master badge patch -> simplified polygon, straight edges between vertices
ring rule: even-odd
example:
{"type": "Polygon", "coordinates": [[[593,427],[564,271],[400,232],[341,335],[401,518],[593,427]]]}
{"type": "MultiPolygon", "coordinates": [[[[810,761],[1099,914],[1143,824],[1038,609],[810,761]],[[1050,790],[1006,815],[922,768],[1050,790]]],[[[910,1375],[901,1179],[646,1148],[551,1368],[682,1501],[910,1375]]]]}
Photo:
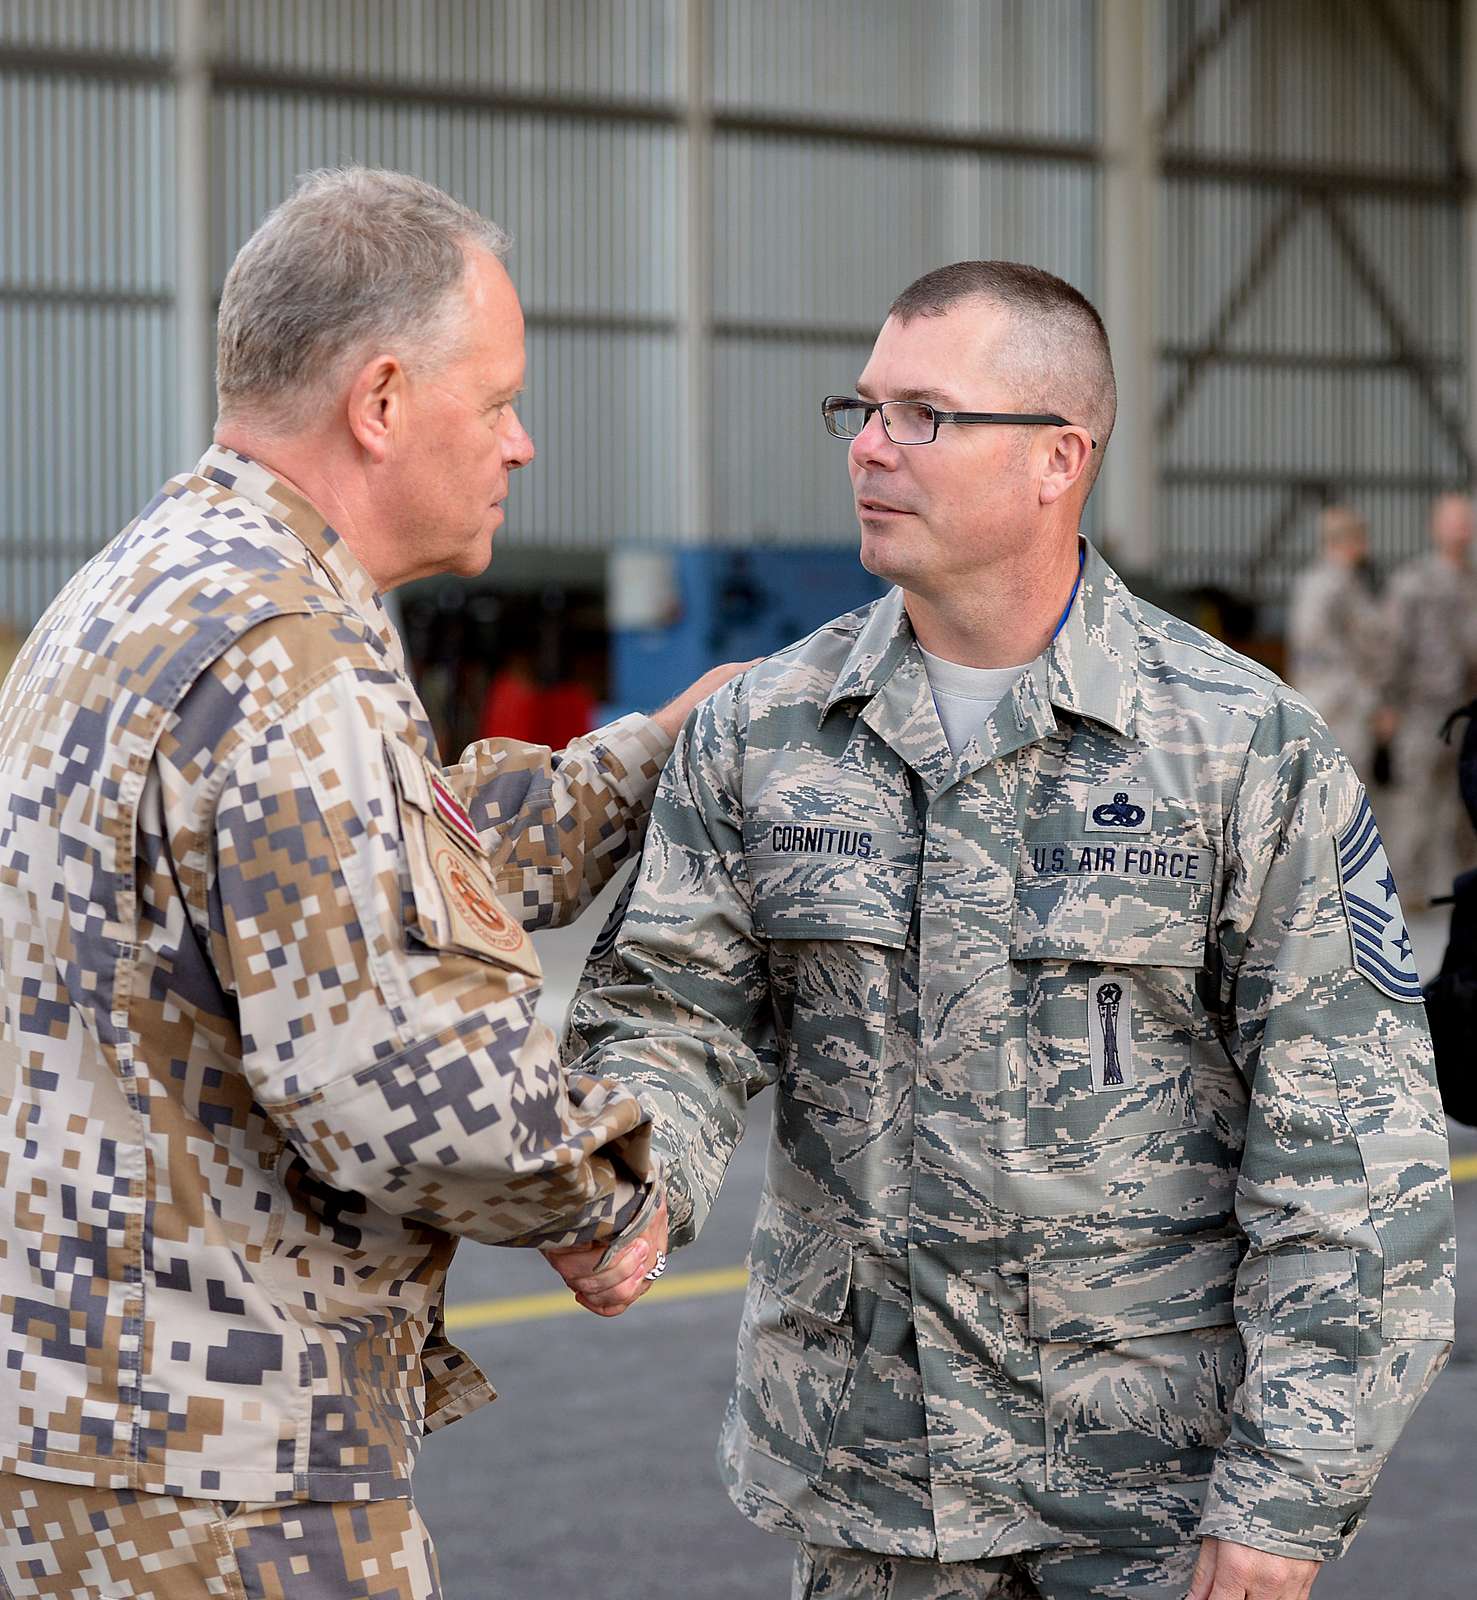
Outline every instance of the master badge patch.
{"type": "Polygon", "coordinates": [[[1383,993],[1395,1000],[1417,1002],[1423,998],[1409,934],[1398,900],[1395,882],[1367,796],[1363,796],[1352,822],[1336,840],[1341,892],[1350,935],[1353,965],[1383,993]]]}
{"type": "Polygon", "coordinates": [[[1088,987],[1087,1018],[1093,1090],[1099,1091],[1132,1087],[1136,1081],[1132,1045],[1132,982],[1121,974],[1095,976],[1088,987]]]}
{"type": "Polygon", "coordinates": [[[1117,781],[1096,786],[1089,792],[1083,826],[1087,831],[1124,834],[1142,834],[1150,831],[1154,809],[1154,790],[1149,784],[1135,781],[1117,781]]]}

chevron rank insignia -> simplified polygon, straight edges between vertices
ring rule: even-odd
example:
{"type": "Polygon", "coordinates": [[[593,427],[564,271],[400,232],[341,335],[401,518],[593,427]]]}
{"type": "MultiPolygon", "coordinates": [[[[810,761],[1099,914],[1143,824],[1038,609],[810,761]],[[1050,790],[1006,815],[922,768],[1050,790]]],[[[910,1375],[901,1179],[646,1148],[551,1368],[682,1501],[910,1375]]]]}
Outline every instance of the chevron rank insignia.
{"type": "Polygon", "coordinates": [[[1423,997],[1409,933],[1397,896],[1395,882],[1367,796],[1363,796],[1354,818],[1336,841],[1341,893],[1350,935],[1353,965],[1382,992],[1394,1000],[1420,1002],[1423,997]]]}

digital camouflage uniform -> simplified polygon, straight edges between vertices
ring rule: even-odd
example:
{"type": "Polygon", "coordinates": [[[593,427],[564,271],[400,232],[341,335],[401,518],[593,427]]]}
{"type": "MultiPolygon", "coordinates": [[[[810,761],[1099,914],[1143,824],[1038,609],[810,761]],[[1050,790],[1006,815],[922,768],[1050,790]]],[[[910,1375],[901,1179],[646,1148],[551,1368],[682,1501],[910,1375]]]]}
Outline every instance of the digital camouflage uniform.
{"type": "Polygon", "coordinates": [[[1301,572],[1293,587],[1288,614],[1288,675],[1295,689],[1317,709],[1337,744],[1362,780],[1370,775],[1374,743],[1373,722],[1389,666],[1384,609],[1359,572],[1325,558],[1301,572]]]}
{"type": "Polygon", "coordinates": [[[1060,634],[959,756],[950,755],[898,591],[750,669],[698,710],[667,767],[623,923],[606,927],[572,1016],[568,1059],[628,1083],[652,1106],[678,1243],[692,1239],[708,1213],[755,1092],[778,1089],[721,1467],[736,1503],[757,1524],[807,1543],[958,1562],[1060,1548],[1172,1546],[1199,1531],[1303,1559],[1338,1555],[1361,1520],[1380,1464],[1450,1349],[1455,1248],[1446,1141],[1409,942],[1362,790],[1315,715],[1269,673],[1131,595],[1090,548],[1079,598],[1060,634]]]}
{"type": "Polygon", "coordinates": [[[0,1592],[17,1600],[215,1600],[438,1600],[440,1589],[433,1545],[412,1499],[252,1504],[92,1488],[33,1478],[13,1478],[0,1517],[0,1592]]]}
{"type": "Polygon", "coordinates": [[[1400,716],[1392,753],[1396,788],[1390,821],[1391,848],[1408,896],[1417,903],[1450,893],[1454,876],[1477,863],[1477,838],[1460,801],[1455,748],[1440,739],[1440,731],[1449,714],[1477,694],[1477,567],[1458,568],[1432,554],[1404,566],[1391,577],[1386,600],[1391,652],[1384,698],[1400,716]]]}
{"type": "Polygon", "coordinates": [[[571,919],[637,844],[668,740],[639,716],[579,739],[563,753],[492,739],[442,773],[397,640],[367,574],[318,513],[260,467],[218,447],[163,491],[55,600],[0,691],[0,1174],[0,1338],[12,1376],[0,1389],[0,1472],[135,1493],[259,1503],[404,1498],[420,1436],[493,1397],[484,1377],[442,1332],[443,1283],[458,1234],[505,1246],[625,1240],[642,1227],[657,1198],[644,1113],[626,1089],[562,1076],[552,1033],[533,1018],[540,971],[523,929],[571,919]]]}
{"type": "Polygon", "coordinates": [[[1189,1591],[1199,1547],[1190,1541],[1168,1548],[1114,1548],[1087,1550],[1070,1547],[955,1563],[817,1546],[801,1546],[797,1558],[792,1600],[1184,1600],[1189,1591]]]}

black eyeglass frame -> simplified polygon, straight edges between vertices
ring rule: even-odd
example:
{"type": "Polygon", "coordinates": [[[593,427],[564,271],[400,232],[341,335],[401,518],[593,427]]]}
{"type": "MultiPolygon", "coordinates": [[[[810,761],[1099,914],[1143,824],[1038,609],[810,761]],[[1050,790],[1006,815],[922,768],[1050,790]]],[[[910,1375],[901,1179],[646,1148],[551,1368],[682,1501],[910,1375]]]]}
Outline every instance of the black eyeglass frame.
{"type": "MultiPolygon", "coordinates": [[[[884,431],[891,442],[906,447],[928,444],[936,441],[939,424],[946,423],[969,425],[1037,425],[1077,427],[1067,419],[1056,414],[951,411],[942,410],[924,401],[885,401],[871,402],[854,396],[828,395],[820,404],[826,429],[834,438],[847,439],[857,438],[874,413],[881,413],[884,431]],[[896,404],[910,405],[929,412],[933,420],[933,432],[927,440],[897,440],[888,429],[886,407],[896,404]],[[865,413],[862,425],[857,434],[840,433],[832,424],[832,412],[842,409],[862,408],[865,413]]],[[[1089,436],[1092,449],[1097,449],[1097,441],[1089,436]]]]}

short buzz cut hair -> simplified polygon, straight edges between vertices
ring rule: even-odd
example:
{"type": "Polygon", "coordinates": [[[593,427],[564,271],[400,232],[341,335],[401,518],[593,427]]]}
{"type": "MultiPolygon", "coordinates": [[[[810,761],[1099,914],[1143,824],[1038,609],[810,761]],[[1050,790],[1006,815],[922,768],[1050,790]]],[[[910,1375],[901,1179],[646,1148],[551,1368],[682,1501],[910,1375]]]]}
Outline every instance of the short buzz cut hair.
{"type": "Polygon", "coordinates": [[[221,418],[247,418],[268,429],[298,424],[328,399],[353,359],[366,359],[376,347],[390,347],[408,361],[432,369],[452,353],[458,333],[456,294],[465,277],[468,250],[479,249],[505,260],[511,241],[501,228],[429,183],[405,174],[358,166],[308,172],[242,246],[225,280],[217,322],[217,393],[221,418]]]}
{"type": "Polygon", "coordinates": [[[1014,328],[1003,353],[1007,370],[1002,373],[1023,409],[1057,414],[1086,429],[1098,445],[1084,471],[1088,493],[1096,479],[1116,417],[1116,384],[1107,334],[1100,315],[1088,299],[1066,281],[1038,267],[1012,261],[972,259],[932,270],[908,286],[894,301],[888,315],[904,324],[919,317],[944,315],[963,303],[976,299],[1004,312],[1014,328]]]}

